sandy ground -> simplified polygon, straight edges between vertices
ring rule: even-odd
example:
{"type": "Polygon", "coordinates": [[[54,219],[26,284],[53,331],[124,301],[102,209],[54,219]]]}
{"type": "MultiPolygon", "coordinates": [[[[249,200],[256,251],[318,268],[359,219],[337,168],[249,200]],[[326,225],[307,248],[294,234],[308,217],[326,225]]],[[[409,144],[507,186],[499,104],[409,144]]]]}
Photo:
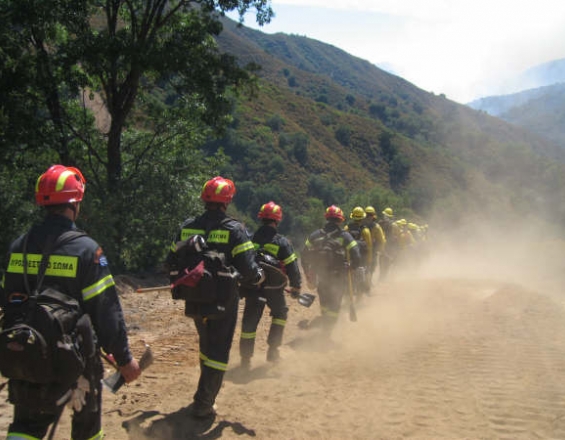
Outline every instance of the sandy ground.
{"type": "MultiPolygon", "coordinates": [[[[122,299],[134,352],[140,356],[147,342],[157,359],[140,380],[113,394],[105,390],[103,424],[108,439],[241,439],[255,437],[261,439],[565,439],[565,311],[561,276],[547,277],[563,265],[539,271],[530,264],[514,264],[514,272],[493,267],[498,258],[465,261],[460,254],[457,265],[448,255],[431,260],[415,274],[399,271],[390,280],[373,288],[372,295],[357,305],[358,322],[350,322],[346,302],[332,338],[334,344],[322,344],[315,329],[302,330],[297,323],[320,314],[317,300],[309,310],[288,299],[291,307],[280,364],[273,365],[264,361],[269,320],[267,313],[261,323],[252,371],[246,375],[239,369],[238,328],[234,342],[230,367],[217,401],[216,419],[197,422],[190,417],[188,408],[198,380],[198,352],[194,324],[182,315],[182,305],[171,300],[168,291],[139,294],[122,285],[122,299]]],[[[5,432],[11,413],[5,390],[0,393],[0,431],[5,432]]],[[[70,439],[70,410],[65,410],[55,438],[70,439]]]]}

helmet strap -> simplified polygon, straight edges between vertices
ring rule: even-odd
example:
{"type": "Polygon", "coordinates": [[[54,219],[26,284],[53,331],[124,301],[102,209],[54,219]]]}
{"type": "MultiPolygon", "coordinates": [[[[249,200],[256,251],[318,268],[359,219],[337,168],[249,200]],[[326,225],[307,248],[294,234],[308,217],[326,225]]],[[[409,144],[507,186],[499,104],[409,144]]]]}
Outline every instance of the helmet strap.
{"type": "Polygon", "coordinates": [[[205,208],[208,210],[221,210],[225,212],[227,209],[227,204],[223,203],[215,202],[206,202],[205,204],[205,208]]]}
{"type": "Polygon", "coordinates": [[[73,203],[69,203],[65,205],[73,212],[72,221],[75,222],[78,216],[78,206],[79,202],[75,202],[73,203]]]}

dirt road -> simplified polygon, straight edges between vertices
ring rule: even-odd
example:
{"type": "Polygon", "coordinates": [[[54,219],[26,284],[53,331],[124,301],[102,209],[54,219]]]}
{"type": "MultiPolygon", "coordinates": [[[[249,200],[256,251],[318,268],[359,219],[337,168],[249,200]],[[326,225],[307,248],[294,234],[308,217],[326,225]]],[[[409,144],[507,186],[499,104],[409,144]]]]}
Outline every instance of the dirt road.
{"type": "MultiPolygon", "coordinates": [[[[315,317],[319,312],[318,301],[308,310],[292,302],[280,364],[272,366],[264,360],[268,315],[262,322],[252,371],[247,375],[238,370],[237,333],[225,382],[217,401],[218,415],[214,421],[196,423],[188,413],[198,376],[198,353],[194,327],[191,321],[183,317],[181,304],[172,302],[167,291],[141,295],[124,288],[122,298],[135,353],[140,355],[146,342],[152,347],[157,360],[138,382],[128,386],[114,396],[105,390],[103,426],[108,439],[241,439],[254,437],[264,439],[565,439],[565,308],[558,289],[516,281],[519,277],[492,278],[488,273],[479,271],[472,276],[438,271],[423,269],[418,277],[401,274],[376,288],[358,309],[358,323],[349,322],[345,305],[331,345],[320,343],[315,329],[301,330],[297,322],[315,317]]],[[[11,409],[5,401],[5,390],[0,397],[0,430],[4,432],[9,422],[11,409]]],[[[70,418],[68,410],[64,414],[56,438],[69,439],[70,418]]]]}

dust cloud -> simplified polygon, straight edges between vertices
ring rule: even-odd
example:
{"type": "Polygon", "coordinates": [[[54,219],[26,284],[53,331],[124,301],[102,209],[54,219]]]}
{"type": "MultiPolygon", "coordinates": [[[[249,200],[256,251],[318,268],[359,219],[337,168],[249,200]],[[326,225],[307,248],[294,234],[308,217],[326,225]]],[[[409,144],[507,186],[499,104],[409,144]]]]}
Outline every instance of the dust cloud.
{"type": "MultiPolygon", "coordinates": [[[[238,347],[241,319],[237,328],[225,381],[216,401],[218,414],[214,420],[195,422],[187,410],[199,379],[197,336],[192,322],[182,316],[182,306],[171,301],[169,291],[146,295],[125,292],[122,297],[134,350],[148,342],[154,349],[156,361],[149,372],[118,395],[104,394],[104,429],[109,439],[221,438],[226,439],[388,439],[500,439],[565,438],[565,308],[563,303],[564,243],[548,226],[528,222],[502,222],[498,216],[496,221],[474,221],[449,231],[430,220],[429,253],[424,258],[407,258],[380,284],[375,273],[371,294],[356,301],[357,322],[350,321],[348,299],[345,295],[339,320],[330,337],[319,327],[301,325],[314,322],[321,313],[318,300],[308,309],[288,298],[290,309],[279,363],[266,362],[267,338],[271,320],[267,309],[260,323],[251,371],[241,371],[238,347]]],[[[0,402],[0,429],[5,430],[10,418],[9,404],[0,402]]],[[[70,417],[63,417],[58,434],[70,433],[70,417]]]]}
{"type": "Polygon", "coordinates": [[[469,223],[453,231],[438,232],[431,242],[433,251],[428,260],[423,263],[419,276],[433,278],[450,277],[481,280],[490,279],[520,285],[541,293],[559,294],[565,284],[565,239],[559,235],[558,229],[539,220],[499,219],[494,220],[484,219],[469,223]]]}
{"type": "Polygon", "coordinates": [[[564,241],[546,227],[531,222],[506,224],[482,221],[450,231],[431,231],[429,255],[421,260],[408,258],[382,283],[374,282],[371,294],[356,302],[357,322],[349,320],[347,295],[337,324],[328,343],[320,329],[311,329],[302,333],[292,327],[296,314],[304,314],[300,309],[293,310],[283,352],[284,362],[276,376],[278,402],[285,408],[287,400],[299,402],[306,413],[311,438],[532,438],[563,437],[565,408],[562,404],[565,350],[560,344],[565,336],[564,258],[564,241]]]}

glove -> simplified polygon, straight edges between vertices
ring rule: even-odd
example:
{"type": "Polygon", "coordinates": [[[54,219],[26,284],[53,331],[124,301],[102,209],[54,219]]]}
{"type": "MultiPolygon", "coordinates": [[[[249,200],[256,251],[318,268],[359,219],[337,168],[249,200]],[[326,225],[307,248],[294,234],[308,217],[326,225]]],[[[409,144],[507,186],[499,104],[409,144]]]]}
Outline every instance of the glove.
{"type": "Polygon", "coordinates": [[[67,405],[71,409],[77,412],[80,412],[86,404],[86,395],[90,390],[90,383],[85,377],[81,375],[78,379],[75,387],[72,391],[71,397],[67,405]]]}
{"type": "Polygon", "coordinates": [[[299,297],[301,289],[298,287],[291,287],[290,290],[290,294],[291,298],[296,299],[299,297]]]}

